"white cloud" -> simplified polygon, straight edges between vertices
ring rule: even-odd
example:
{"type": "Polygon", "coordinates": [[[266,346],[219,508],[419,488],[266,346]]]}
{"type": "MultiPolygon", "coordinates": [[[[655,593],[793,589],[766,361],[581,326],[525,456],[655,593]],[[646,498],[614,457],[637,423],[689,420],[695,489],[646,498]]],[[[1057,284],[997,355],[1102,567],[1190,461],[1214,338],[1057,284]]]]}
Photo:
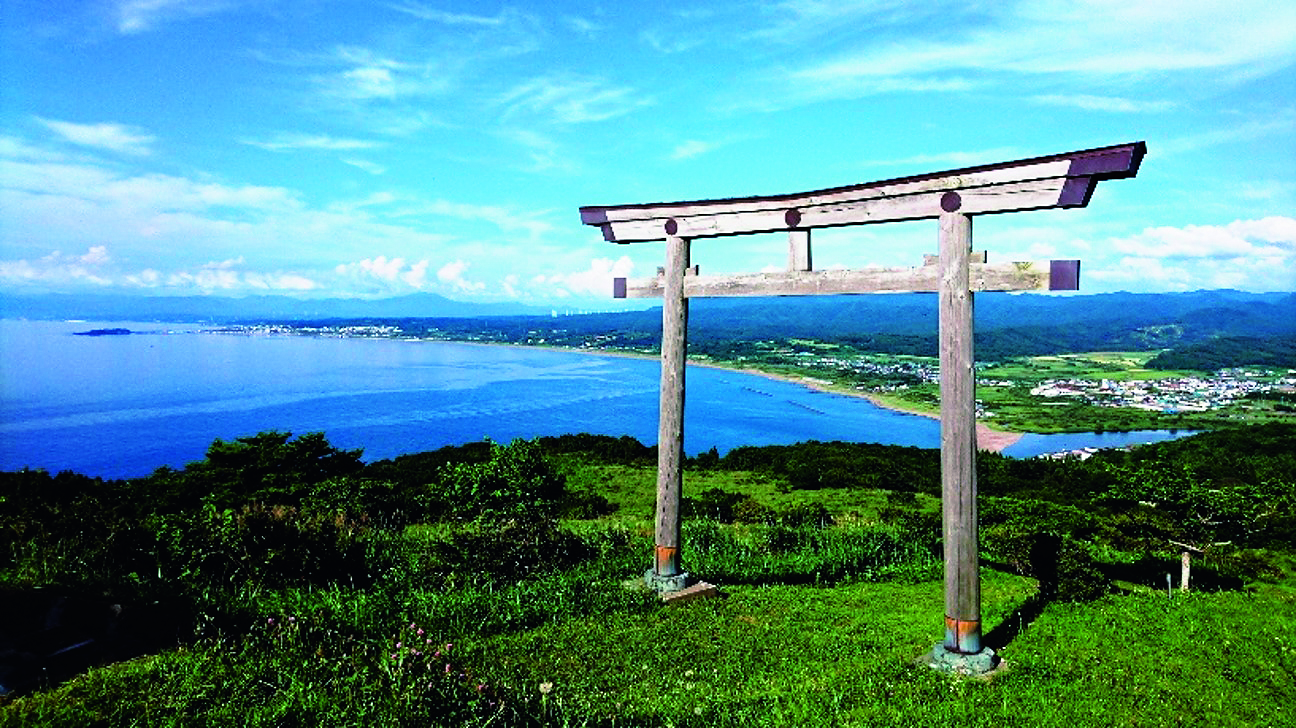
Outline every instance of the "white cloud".
{"type": "Polygon", "coordinates": [[[602,298],[610,297],[613,287],[613,279],[619,277],[629,277],[633,275],[635,264],[627,255],[617,259],[597,258],[590,260],[589,267],[581,271],[548,275],[539,275],[530,280],[533,286],[540,289],[538,293],[542,296],[556,296],[563,298],[578,296],[588,296],[602,298]]]}
{"type": "Polygon", "coordinates": [[[205,264],[196,270],[182,270],[164,276],[155,270],[147,269],[141,273],[125,277],[126,282],[142,287],[155,288],[162,284],[168,288],[180,291],[198,290],[205,293],[217,292],[230,295],[261,292],[292,293],[308,292],[321,288],[320,284],[307,276],[296,273],[272,272],[261,272],[241,270],[244,262],[240,259],[205,264]]]}
{"type": "Polygon", "coordinates": [[[164,23],[210,15],[236,7],[239,3],[235,0],[115,0],[113,7],[117,30],[123,34],[134,34],[149,31],[164,23]]]}
{"type": "Polygon", "coordinates": [[[412,200],[391,211],[391,216],[399,218],[419,217],[431,215],[448,217],[466,221],[476,221],[487,222],[506,232],[526,232],[530,237],[535,238],[552,231],[552,225],[536,217],[542,213],[527,213],[500,206],[467,204],[438,199],[429,201],[412,200]]]}
{"type": "Polygon", "coordinates": [[[405,2],[388,4],[387,7],[398,12],[404,13],[423,20],[427,20],[451,26],[496,26],[505,22],[503,15],[494,17],[451,12],[440,10],[418,2],[407,1],[405,2]]]}
{"type": "Polygon", "coordinates": [[[1147,258],[1177,259],[1200,258],[1223,260],[1242,257],[1263,258],[1290,258],[1296,264],[1296,218],[1274,216],[1256,220],[1238,220],[1223,226],[1193,225],[1180,228],[1172,227],[1149,228],[1136,236],[1115,240],[1111,243],[1117,251],[1128,255],[1147,258]]]}
{"type": "Polygon", "coordinates": [[[501,136],[523,147],[530,164],[524,167],[524,171],[535,173],[574,173],[578,168],[573,155],[564,153],[558,144],[552,139],[531,129],[514,128],[501,130],[501,136]]]}
{"type": "Polygon", "coordinates": [[[485,289],[485,283],[471,281],[463,276],[471,264],[462,260],[457,260],[443,266],[437,271],[436,276],[439,281],[457,291],[468,292],[481,291],[485,289]]]}
{"type": "Polygon", "coordinates": [[[288,134],[280,134],[268,140],[243,140],[241,143],[270,151],[279,151],[303,149],[313,149],[335,151],[348,151],[364,149],[371,149],[382,145],[378,142],[359,139],[333,137],[326,135],[288,134]]]}
{"type": "Polygon", "coordinates": [[[999,162],[1023,157],[1022,150],[1012,147],[999,147],[989,149],[966,151],[962,150],[930,154],[921,154],[893,160],[871,160],[865,163],[872,165],[897,165],[923,167],[938,166],[949,168],[959,168],[999,162]]]}
{"type": "Polygon", "coordinates": [[[11,285],[49,287],[57,288],[69,284],[91,284],[97,286],[107,286],[112,284],[111,272],[106,269],[112,260],[105,246],[94,246],[81,255],[69,255],[55,251],[34,261],[25,259],[11,260],[0,260],[0,281],[11,285]]]}
{"type": "Polygon", "coordinates": [[[676,146],[670,155],[670,159],[675,160],[684,160],[693,158],[713,150],[719,145],[715,143],[704,142],[699,140],[686,140],[676,146]]]}
{"type": "Polygon", "coordinates": [[[349,84],[352,95],[358,98],[389,98],[395,96],[395,82],[390,69],[377,67],[361,67],[344,72],[341,77],[349,84]]]}
{"type": "Polygon", "coordinates": [[[372,175],[380,175],[386,172],[387,168],[381,165],[366,160],[351,158],[343,158],[342,162],[362,170],[372,175]]]}
{"type": "Polygon", "coordinates": [[[1089,111],[1098,111],[1120,113],[1158,113],[1172,110],[1180,106],[1175,101],[1135,100],[1125,98],[1077,94],[1075,95],[1041,95],[1033,97],[1034,102],[1049,105],[1073,107],[1089,111]]]}
{"type": "Polygon", "coordinates": [[[426,259],[411,262],[399,257],[378,256],[351,263],[337,265],[333,271],[347,290],[368,295],[391,295],[405,293],[411,290],[432,290],[439,287],[455,293],[479,292],[485,289],[485,283],[469,280],[464,276],[471,264],[463,260],[456,260],[443,265],[435,273],[435,281],[428,276],[433,264],[426,259]]]}
{"type": "Polygon", "coordinates": [[[767,13],[768,25],[749,36],[799,50],[812,40],[831,55],[813,54],[785,63],[783,74],[762,68],[762,85],[742,84],[721,103],[732,108],[771,110],[826,99],[901,92],[954,92],[1002,84],[1019,91],[1027,78],[1070,92],[1036,95],[1036,101],[1110,112],[1160,112],[1174,107],[1170,103],[1083,92],[1086,87],[1106,90],[1122,84],[1178,77],[1197,80],[1206,72],[1225,82],[1276,73],[1296,61],[1296,5],[1268,0],[1200,0],[1172,4],[1159,0],[1019,0],[1000,3],[784,2],[767,13]],[[951,33],[931,32],[937,28],[958,29],[951,33]]]}
{"type": "Polygon", "coordinates": [[[586,18],[578,16],[563,16],[562,23],[572,30],[580,34],[592,38],[599,32],[603,30],[602,26],[586,18]]]}
{"type": "Polygon", "coordinates": [[[1234,288],[1257,291],[1291,290],[1296,287],[1296,219],[1281,215],[1252,220],[1238,220],[1225,225],[1198,225],[1148,228],[1136,236],[1115,239],[1098,249],[1114,249],[1120,257],[1112,262],[1101,261],[1084,274],[1109,286],[1126,285],[1142,290],[1188,290],[1216,288],[1234,288]]]}
{"type": "Polygon", "coordinates": [[[337,265],[336,272],[341,275],[357,275],[371,278],[388,283],[396,282],[404,269],[407,261],[400,257],[389,259],[384,256],[377,256],[376,258],[366,259],[350,264],[337,265]]]}
{"type": "Polygon", "coordinates": [[[79,145],[130,155],[146,155],[151,153],[150,146],[156,138],[137,128],[115,123],[82,124],[64,121],[35,117],[35,120],[49,129],[66,141],[79,145]]]}
{"type": "Polygon", "coordinates": [[[504,119],[520,116],[542,117],[555,123],[572,124],[603,121],[621,116],[653,103],[652,99],[629,87],[611,85],[599,78],[558,75],[536,78],[518,85],[503,94],[498,101],[505,108],[504,119]]]}

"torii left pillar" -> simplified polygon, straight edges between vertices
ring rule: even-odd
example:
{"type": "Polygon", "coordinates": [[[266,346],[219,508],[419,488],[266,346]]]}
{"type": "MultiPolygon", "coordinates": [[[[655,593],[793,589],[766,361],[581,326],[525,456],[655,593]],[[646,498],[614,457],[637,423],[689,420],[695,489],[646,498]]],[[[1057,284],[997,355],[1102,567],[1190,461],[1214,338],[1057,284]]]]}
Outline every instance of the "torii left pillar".
{"type": "Polygon", "coordinates": [[[682,489],[686,353],[687,347],[688,300],[684,290],[684,279],[690,267],[690,240],[671,234],[667,238],[667,263],[664,277],[660,399],[658,447],[657,502],[655,522],[655,549],[653,566],[646,574],[646,582],[659,592],[677,591],[687,586],[688,574],[682,571],[680,557],[680,522],[679,511],[682,489]]]}

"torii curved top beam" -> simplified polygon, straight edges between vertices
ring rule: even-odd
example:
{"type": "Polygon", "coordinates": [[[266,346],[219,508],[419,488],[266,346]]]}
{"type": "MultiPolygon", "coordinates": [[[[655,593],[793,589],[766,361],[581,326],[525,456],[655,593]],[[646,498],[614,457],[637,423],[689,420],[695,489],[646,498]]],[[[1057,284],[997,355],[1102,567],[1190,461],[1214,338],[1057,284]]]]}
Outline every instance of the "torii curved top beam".
{"type": "Polygon", "coordinates": [[[668,236],[695,238],[830,227],[939,217],[941,211],[979,214],[1087,206],[1098,180],[1134,177],[1147,150],[1144,142],[1132,143],[802,193],[683,202],[581,207],[582,223],[600,227],[607,241],[621,243],[664,240],[668,236]]]}

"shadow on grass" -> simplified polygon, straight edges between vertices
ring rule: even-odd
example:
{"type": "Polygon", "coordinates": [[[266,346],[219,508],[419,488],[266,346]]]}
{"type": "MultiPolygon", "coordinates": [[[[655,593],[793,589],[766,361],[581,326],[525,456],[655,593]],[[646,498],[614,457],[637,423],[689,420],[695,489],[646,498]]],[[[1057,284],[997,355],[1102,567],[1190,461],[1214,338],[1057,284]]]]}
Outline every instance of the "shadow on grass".
{"type": "MultiPolygon", "coordinates": [[[[1028,628],[1054,602],[1086,602],[1117,591],[1127,591],[1116,586],[1114,582],[1125,582],[1165,590],[1168,582],[1174,590],[1179,588],[1180,563],[1178,559],[1150,556],[1128,564],[1092,563],[1088,569],[1061,569],[1063,539],[1042,533],[1031,547],[1029,575],[1039,580],[1039,592],[1027,599],[1012,614],[984,636],[982,643],[998,652],[1008,645],[1028,628]],[[1102,588],[1096,589],[1091,577],[1096,574],[1106,582],[1102,588]]],[[[1189,581],[1192,592],[1238,591],[1245,588],[1244,580],[1206,566],[1193,564],[1189,581]]],[[[986,566],[1012,573],[1021,573],[1021,569],[1002,563],[984,562],[986,566]]]]}
{"type": "Polygon", "coordinates": [[[188,605],[157,602],[125,607],[102,597],[62,588],[19,588],[0,586],[0,696],[22,694],[54,686],[94,666],[130,659],[181,643],[185,635],[192,636],[192,610],[188,605]]]}

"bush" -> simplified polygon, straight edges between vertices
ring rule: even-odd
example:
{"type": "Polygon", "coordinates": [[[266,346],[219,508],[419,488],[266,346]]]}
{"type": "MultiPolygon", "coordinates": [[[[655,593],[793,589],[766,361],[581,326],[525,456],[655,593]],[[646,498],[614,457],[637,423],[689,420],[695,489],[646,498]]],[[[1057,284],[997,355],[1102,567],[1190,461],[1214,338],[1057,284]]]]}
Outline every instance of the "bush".
{"type": "Polygon", "coordinates": [[[1112,588],[1111,580],[1102,572],[1085,546],[1070,535],[1041,530],[1024,532],[1001,526],[984,531],[981,540],[983,549],[994,559],[1003,562],[1016,573],[1035,578],[1039,581],[1040,596],[1047,601],[1090,601],[1110,592],[1112,588]]]}
{"type": "Polygon", "coordinates": [[[158,574],[199,595],[211,590],[274,588],[293,586],[341,584],[363,587],[372,584],[391,563],[377,563],[366,541],[378,536],[363,518],[355,519],[342,512],[308,514],[292,506],[253,504],[236,511],[206,511],[168,516],[158,522],[158,574]]]}
{"type": "Polygon", "coordinates": [[[442,472],[442,486],[453,517],[460,522],[479,521],[488,524],[501,524],[508,521],[529,522],[551,521],[558,516],[566,495],[564,478],[544,457],[538,444],[533,441],[515,440],[507,446],[492,443],[490,459],[479,463],[458,463],[447,465],[442,472]]]}

